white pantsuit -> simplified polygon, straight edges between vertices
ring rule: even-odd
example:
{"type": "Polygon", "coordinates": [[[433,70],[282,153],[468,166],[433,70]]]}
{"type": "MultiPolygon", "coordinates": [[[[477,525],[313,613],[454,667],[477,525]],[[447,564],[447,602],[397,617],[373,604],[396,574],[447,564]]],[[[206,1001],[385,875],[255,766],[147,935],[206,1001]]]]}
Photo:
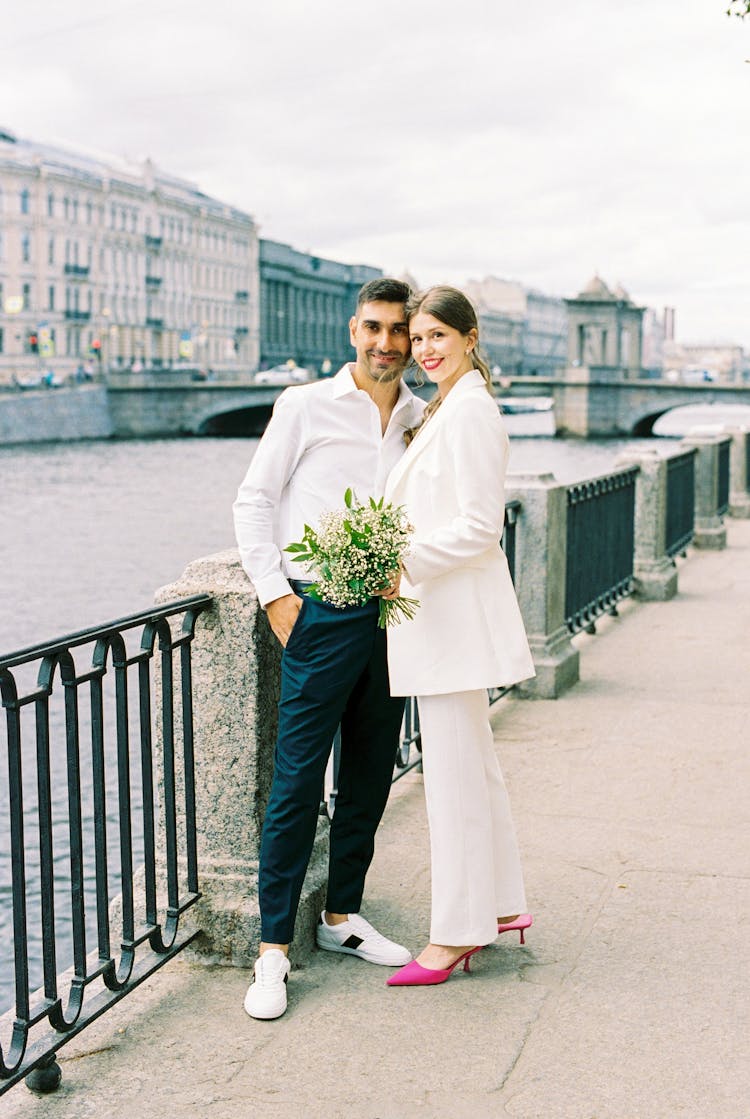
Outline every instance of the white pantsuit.
{"type": "Polygon", "coordinates": [[[490,943],[497,936],[497,917],[526,911],[526,901],[517,842],[507,792],[495,749],[489,719],[487,690],[418,697],[423,744],[423,772],[430,833],[432,888],[431,942],[438,944],[467,945],[490,943]]]}
{"type": "Polygon", "coordinates": [[[389,677],[393,695],[417,695],[422,733],[423,765],[432,854],[432,943],[470,946],[492,942],[497,934],[497,917],[523,912],[526,907],[522,873],[507,793],[495,752],[488,718],[487,687],[513,684],[534,675],[534,667],[507,563],[500,546],[504,517],[504,481],[510,445],[500,413],[479,372],[474,369],[460,378],[392,471],[386,487],[386,500],[404,506],[415,529],[400,592],[421,601],[414,619],[389,629],[389,677]]]}

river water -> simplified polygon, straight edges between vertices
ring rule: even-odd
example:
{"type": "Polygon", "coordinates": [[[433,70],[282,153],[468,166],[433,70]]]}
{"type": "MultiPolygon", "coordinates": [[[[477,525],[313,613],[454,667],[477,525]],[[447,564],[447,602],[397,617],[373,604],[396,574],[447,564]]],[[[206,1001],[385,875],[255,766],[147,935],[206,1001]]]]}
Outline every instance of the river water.
{"type": "MultiPolygon", "coordinates": [[[[6,652],[151,606],[155,588],[175,580],[191,560],[235,545],[230,507],[258,440],[198,438],[173,440],[97,441],[0,449],[0,652],[6,652]]],[[[652,446],[660,440],[616,441],[584,441],[522,436],[525,431],[549,427],[549,414],[507,416],[508,429],[520,433],[512,442],[511,470],[515,472],[551,471],[563,482],[607,471],[625,446],[652,446]]]]}
{"type": "MultiPolygon", "coordinates": [[[[258,440],[197,438],[143,441],[101,441],[0,448],[0,653],[6,653],[150,607],[155,589],[176,579],[192,559],[234,546],[230,507],[258,440]]],[[[511,472],[551,472],[563,483],[607,472],[625,448],[665,446],[672,440],[558,440],[551,436],[551,414],[509,415],[505,418],[512,439],[511,472]]],[[[7,768],[4,721],[0,733],[0,1013],[12,1003],[12,948],[7,768]]],[[[38,958],[40,940],[37,915],[29,923],[33,986],[40,981],[38,958]]],[[[29,824],[29,893],[37,889],[33,822],[29,824]]],[[[66,812],[62,782],[55,803],[55,811],[66,812]]],[[[58,956],[58,971],[69,965],[64,942],[58,956]]],[[[57,852],[63,877],[66,850],[57,852]]],[[[93,902],[89,895],[86,909],[93,918],[93,902]]],[[[84,773],[84,799],[91,786],[84,773]]],[[[62,754],[64,742],[54,744],[62,754]]]]}

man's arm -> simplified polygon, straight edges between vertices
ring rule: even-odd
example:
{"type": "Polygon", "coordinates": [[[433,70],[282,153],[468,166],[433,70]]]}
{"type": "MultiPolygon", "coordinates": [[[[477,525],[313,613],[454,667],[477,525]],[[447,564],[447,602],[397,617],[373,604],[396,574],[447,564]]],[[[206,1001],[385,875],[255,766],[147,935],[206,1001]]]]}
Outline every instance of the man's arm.
{"type": "MultiPolygon", "coordinates": [[[[301,458],[305,447],[305,426],[303,410],[294,399],[295,388],[284,392],[277,401],[272,416],[239,490],[233,509],[235,531],[243,568],[255,586],[260,604],[264,607],[279,600],[296,598],[282,570],[281,549],[287,542],[278,541],[278,516],[283,493],[301,458]]],[[[279,621],[280,634],[272,621],[272,628],[284,645],[281,634],[290,632],[289,620],[290,616],[288,605],[282,611],[283,621],[279,621]]]]}

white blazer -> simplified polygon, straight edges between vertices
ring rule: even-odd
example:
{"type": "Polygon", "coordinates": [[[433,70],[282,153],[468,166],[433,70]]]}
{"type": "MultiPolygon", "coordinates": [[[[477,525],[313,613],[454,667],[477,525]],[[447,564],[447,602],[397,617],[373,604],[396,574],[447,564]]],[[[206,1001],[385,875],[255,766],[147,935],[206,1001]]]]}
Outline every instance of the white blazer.
{"type": "Polygon", "coordinates": [[[415,529],[400,592],[421,601],[413,621],[403,621],[387,630],[390,685],[392,695],[431,695],[510,685],[536,675],[507,562],[500,545],[504,519],[504,483],[510,444],[497,404],[486,389],[481,373],[474,369],[461,377],[390,473],[385,489],[386,500],[404,506],[415,529]]]}

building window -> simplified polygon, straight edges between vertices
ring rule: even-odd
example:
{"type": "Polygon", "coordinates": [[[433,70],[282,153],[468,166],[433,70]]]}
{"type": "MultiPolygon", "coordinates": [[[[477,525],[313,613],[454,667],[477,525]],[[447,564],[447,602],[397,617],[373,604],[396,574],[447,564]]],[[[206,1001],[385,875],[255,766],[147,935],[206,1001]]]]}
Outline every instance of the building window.
{"type": "Polygon", "coordinates": [[[47,209],[49,217],[54,217],[55,201],[54,194],[50,192],[47,199],[47,209]]]}
{"type": "Polygon", "coordinates": [[[29,263],[31,259],[31,239],[28,231],[23,231],[21,238],[21,254],[23,263],[29,263]]]}
{"type": "Polygon", "coordinates": [[[4,351],[3,346],[3,330],[4,329],[0,328],[0,353],[1,355],[4,351]]]}
{"type": "Polygon", "coordinates": [[[31,287],[30,283],[24,283],[22,286],[22,306],[24,311],[31,310],[31,287]]]}
{"type": "Polygon", "coordinates": [[[78,200],[76,197],[73,201],[73,223],[76,224],[78,223],[78,215],[79,205],[78,200]]]}
{"type": "Polygon", "coordinates": [[[87,200],[85,206],[86,204],[86,221],[88,225],[91,225],[93,220],[93,208],[91,200],[87,200]]]}
{"type": "Polygon", "coordinates": [[[48,289],[48,311],[54,311],[55,307],[55,289],[54,285],[50,285],[48,289]]]}
{"type": "Polygon", "coordinates": [[[66,196],[63,200],[63,209],[64,217],[65,221],[68,221],[70,217],[70,199],[66,196]]]}
{"type": "Polygon", "coordinates": [[[54,237],[50,237],[48,244],[48,264],[54,264],[55,248],[55,241],[54,237]]]}
{"type": "Polygon", "coordinates": [[[21,214],[28,214],[29,212],[30,196],[28,188],[23,188],[20,193],[20,210],[21,214]]]}

